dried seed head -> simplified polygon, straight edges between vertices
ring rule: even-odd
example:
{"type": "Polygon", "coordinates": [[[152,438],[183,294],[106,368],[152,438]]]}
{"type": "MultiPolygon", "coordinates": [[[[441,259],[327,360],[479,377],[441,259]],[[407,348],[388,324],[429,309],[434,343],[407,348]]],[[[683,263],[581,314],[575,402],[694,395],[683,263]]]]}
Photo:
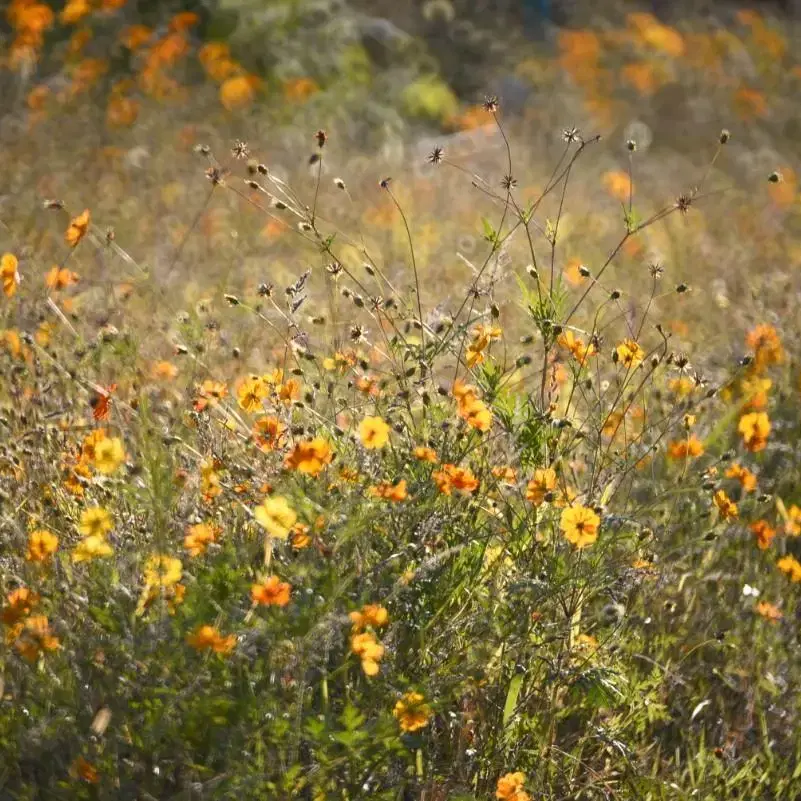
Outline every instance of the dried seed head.
{"type": "Polygon", "coordinates": [[[591,271],[586,266],[581,264],[578,269],[580,276],[584,278],[589,278],[591,275],[591,271]]]}
{"type": "Polygon", "coordinates": [[[484,110],[488,112],[493,114],[497,112],[499,107],[499,101],[497,96],[488,96],[484,98],[483,106],[484,110]]]}
{"type": "Polygon", "coordinates": [[[637,149],[637,144],[635,140],[633,139],[628,139],[626,143],[627,150],[630,152],[635,152],[637,149]]]}
{"type": "Polygon", "coordinates": [[[610,294],[610,299],[614,301],[614,300],[618,300],[622,295],[622,291],[618,289],[613,289],[610,294]]]}
{"type": "Polygon", "coordinates": [[[382,189],[388,189],[391,181],[391,177],[387,177],[383,179],[382,179],[379,184],[382,189]]]}
{"type": "Polygon", "coordinates": [[[688,292],[689,290],[689,286],[685,283],[681,283],[676,286],[676,291],[678,294],[682,294],[688,292]]]}
{"type": "Polygon", "coordinates": [[[436,146],[427,158],[428,163],[436,165],[440,163],[443,159],[444,155],[444,150],[441,146],[436,146]]]}
{"type": "Polygon", "coordinates": [[[730,131],[727,129],[722,129],[719,136],[719,140],[720,144],[725,144],[729,142],[730,138],[730,131]]]}
{"type": "Polygon", "coordinates": [[[321,129],[316,132],[315,137],[318,147],[322,149],[325,145],[328,138],[327,133],[321,129]]]}
{"type": "Polygon", "coordinates": [[[231,153],[233,157],[240,160],[247,159],[250,154],[249,148],[247,143],[241,140],[236,140],[231,149],[231,153]]]}
{"type": "Polygon", "coordinates": [[[777,171],[772,171],[768,177],[768,181],[775,184],[783,181],[783,177],[781,173],[777,171]]]}
{"type": "Polygon", "coordinates": [[[338,177],[334,179],[334,183],[337,188],[341,190],[345,190],[346,189],[346,185],[343,179],[342,179],[338,177]]]}

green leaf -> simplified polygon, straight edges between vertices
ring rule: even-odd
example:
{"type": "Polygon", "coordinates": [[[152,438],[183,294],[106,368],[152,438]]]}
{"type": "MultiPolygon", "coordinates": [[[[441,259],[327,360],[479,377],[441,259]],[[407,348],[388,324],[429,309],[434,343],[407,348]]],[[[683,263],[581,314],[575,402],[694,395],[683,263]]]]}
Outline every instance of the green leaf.
{"type": "Polygon", "coordinates": [[[524,677],[522,673],[518,673],[511,680],[508,688],[503,713],[503,727],[507,726],[515,711],[520,692],[521,691],[524,677]]]}

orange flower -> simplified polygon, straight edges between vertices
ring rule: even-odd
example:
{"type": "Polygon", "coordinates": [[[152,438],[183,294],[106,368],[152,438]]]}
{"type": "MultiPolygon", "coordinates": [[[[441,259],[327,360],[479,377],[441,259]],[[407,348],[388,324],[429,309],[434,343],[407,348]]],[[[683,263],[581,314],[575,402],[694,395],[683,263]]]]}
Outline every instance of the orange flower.
{"type": "Polygon", "coordinates": [[[4,294],[9,298],[13,297],[17,290],[20,280],[18,269],[18,260],[12,253],[5,253],[0,260],[0,279],[2,279],[2,285],[4,294]]]}
{"type": "Polygon", "coordinates": [[[384,647],[371,632],[364,632],[351,635],[351,651],[361,659],[361,666],[365,674],[371,677],[377,675],[380,669],[379,663],[383,656],[385,651],[384,647]]]}
{"type": "Polygon", "coordinates": [[[770,622],[774,624],[783,618],[783,614],[776,605],[770,603],[765,601],[760,601],[756,607],[756,612],[770,622]]]}
{"type": "Polygon", "coordinates": [[[755,536],[757,547],[761,550],[767,550],[770,546],[777,532],[766,520],[758,520],[750,524],[750,529],[755,536]]]}
{"type": "Polygon", "coordinates": [[[724,521],[735,519],[738,517],[738,509],[737,504],[732,501],[728,496],[725,491],[721,489],[716,492],[713,499],[714,503],[718,510],[719,518],[724,521]]]}
{"type": "Polygon", "coordinates": [[[535,470],[533,478],[528,483],[526,489],[526,499],[536,505],[540,505],[545,501],[546,495],[553,492],[556,488],[557,482],[557,476],[554,468],[539,468],[535,470]]]}
{"type": "Polygon", "coordinates": [[[497,466],[492,468],[492,475],[501,482],[512,485],[517,481],[517,471],[511,466],[497,466]]]}
{"type": "Polygon", "coordinates": [[[154,379],[159,380],[173,380],[178,374],[178,369],[175,365],[168,361],[157,361],[152,364],[151,369],[151,374],[154,379]]]}
{"type": "Polygon", "coordinates": [[[608,193],[621,202],[628,202],[630,196],[632,192],[632,183],[630,177],[626,172],[618,171],[604,173],[603,182],[605,188],[608,193]]]}
{"type": "Polygon", "coordinates": [[[565,508],[561,515],[560,522],[560,527],[566,539],[570,542],[579,550],[591,545],[597,540],[600,517],[591,509],[581,505],[565,508]]]}
{"type": "Polygon", "coordinates": [[[408,495],[407,490],[407,483],[405,479],[402,479],[395,484],[388,481],[381,482],[367,491],[370,496],[394,502],[399,502],[407,499],[408,495]]]}
{"type": "Polygon", "coordinates": [[[186,535],[184,539],[184,546],[191,556],[195,557],[205,553],[209,544],[215,542],[220,530],[218,526],[208,523],[199,523],[189,527],[186,535]]]}
{"type": "Polygon", "coordinates": [[[557,343],[569,351],[573,357],[580,365],[584,365],[588,357],[595,355],[596,349],[592,343],[588,347],[580,337],[576,337],[572,331],[568,330],[560,334],[557,339],[557,343]]]}
{"type": "Polygon", "coordinates": [[[237,400],[240,407],[245,411],[250,413],[263,410],[265,400],[269,394],[270,388],[266,381],[262,377],[255,375],[251,375],[241,381],[237,389],[237,400]]]}
{"type": "Polygon", "coordinates": [[[83,213],[72,219],[65,235],[66,242],[74,249],[87,233],[90,222],[90,213],[87,208],[83,213]]]}
{"type": "Polygon", "coordinates": [[[379,628],[386,626],[389,621],[388,610],[380,604],[369,604],[362,607],[361,611],[353,611],[349,613],[349,617],[353,625],[353,632],[361,631],[368,627],[379,628]]]}
{"type": "Polygon", "coordinates": [[[236,644],[236,635],[222,636],[216,627],[209,625],[202,625],[192,634],[187,637],[188,644],[197,650],[210,650],[216,653],[227,654],[233,650],[236,644]]]}
{"type": "Polygon", "coordinates": [[[39,602],[40,598],[39,594],[26,587],[20,587],[10,592],[6,597],[7,603],[3,608],[0,618],[5,625],[14,625],[24,618],[28,616],[39,602]]]}
{"type": "Polygon", "coordinates": [[[737,463],[733,463],[724,473],[727,478],[735,479],[739,481],[744,492],[753,492],[757,486],[757,478],[755,474],[743,466],[737,463]]]}
{"type": "Polygon", "coordinates": [[[127,27],[120,33],[120,42],[129,50],[135,51],[141,48],[149,41],[153,34],[152,29],[144,25],[138,24],[127,27]]]}
{"type": "Polygon", "coordinates": [[[405,732],[414,732],[425,727],[433,713],[422,694],[412,691],[407,693],[400,699],[396,703],[393,710],[393,716],[398,720],[401,730],[405,732]]]}
{"type": "Polygon", "coordinates": [[[85,16],[91,12],[92,8],[88,0],[68,0],[60,14],[60,21],[68,25],[77,23],[85,16]]]}
{"type": "Polygon", "coordinates": [[[27,561],[40,563],[45,562],[51,555],[57,551],[59,541],[57,536],[46,530],[40,529],[30,533],[28,541],[28,548],[26,556],[27,561]]]}
{"type": "Polygon", "coordinates": [[[759,91],[750,87],[742,86],[736,92],[733,99],[734,108],[739,117],[744,120],[749,120],[766,116],[768,112],[768,105],[765,96],[759,91]]]}
{"type": "Polygon", "coordinates": [[[320,91],[320,87],[313,79],[306,77],[299,77],[285,81],[283,87],[284,97],[291,102],[304,102],[316,93],[320,91]]]}
{"type": "Polygon", "coordinates": [[[478,488],[479,483],[473,473],[468,469],[451,464],[445,464],[440,471],[434,471],[431,476],[440,492],[446,495],[451,495],[454,489],[463,493],[468,494],[472,493],[478,488]]]}
{"type": "Polygon", "coordinates": [[[132,125],[138,117],[140,109],[140,105],[138,101],[132,98],[118,95],[111,98],[107,107],[106,119],[107,124],[111,127],[128,127],[132,125]]]}
{"type": "Polygon", "coordinates": [[[254,604],[270,606],[271,605],[282,607],[286,606],[290,601],[291,589],[290,583],[282,582],[277,575],[271,575],[262,582],[251,586],[251,597],[254,604]]]}
{"type": "Polygon", "coordinates": [[[390,426],[380,417],[375,416],[371,417],[367,416],[361,422],[359,428],[359,435],[362,445],[367,449],[382,449],[388,444],[389,438],[390,426]]]}
{"type": "Polygon", "coordinates": [[[223,106],[229,111],[236,110],[248,105],[252,102],[261,83],[260,79],[256,76],[252,75],[238,75],[240,76],[231,77],[224,81],[220,88],[220,100],[223,106]]]}
{"type": "Polygon", "coordinates": [[[99,774],[95,766],[83,757],[79,757],[72,763],[71,772],[76,778],[91,784],[97,784],[99,781],[99,774]]]}
{"type": "Polygon", "coordinates": [[[199,389],[198,396],[194,403],[194,409],[197,411],[203,411],[209,406],[215,406],[228,395],[228,390],[225,383],[208,379],[204,381],[199,389]]]}
{"type": "Polygon", "coordinates": [[[767,439],[771,429],[771,425],[768,415],[763,412],[752,412],[742,416],[738,424],[738,431],[741,435],[746,449],[752,452],[757,452],[762,450],[766,447],[767,439]]]}
{"type": "Polygon", "coordinates": [[[495,797],[503,801],[529,801],[530,797],[524,790],[525,776],[522,772],[510,772],[499,778],[497,784],[495,797]]]}
{"type": "Polygon", "coordinates": [[[34,662],[42,652],[56,650],[61,647],[59,639],[52,634],[47,616],[37,615],[28,618],[25,622],[20,636],[13,645],[27,661],[34,662]]]}
{"type": "Polygon", "coordinates": [[[54,266],[47,273],[45,277],[45,284],[47,288],[58,291],[74,284],[79,280],[79,276],[75,273],[66,268],[61,268],[54,266]]]}
{"type": "Polygon", "coordinates": [[[677,459],[696,458],[704,454],[704,444],[694,435],[690,436],[682,440],[671,442],[668,447],[668,456],[672,459],[677,459]]]}
{"type": "Polygon", "coordinates": [[[254,425],[252,431],[254,439],[259,447],[267,452],[280,446],[280,445],[287,427],[277,418],[273,416],[265,416],[258,419],[254,425]]]}
{"type": "Polygon", "coordinates": [[[775,328],[768,324],[759,324],[746,335],[746,344],[754,353],[754,366],[760,370],[772,364],[777,364],[782,362],[784,358],[784,352],[781,340],[775,328]]]}
{"type": "Polygon", "coordinates": [[[438,462],[438,457],[436,451],[430,447],[418,446],[413,451],[413,456],[418,460],[423,462],[434,463],[438,462]]]}
{"type": "Polygon", "coordinates": [[[801,562],[791,555],[786,555],[777,561],[777,566],[779,570],[786,574],[792,583],[797,583],[801,582],[801,562]]]}
{"type": "Polygon", "coordinates": [[[492,414],[490,410],[484,402],[472,396],[468,396],[468,399],[464,402],[460,402],[458,409],[459,417],[463,419],[472,428],[482,433],[487,431],[491,428],[492,422],[492,414]]]}
{"type": "Polygon", "coordinates": [[[286,468],[317,477],[325,466],[331,462],[333,458],[331,447],[325,439],[318,437],[311,440],[297,443],[285,461],[286,468]]]}

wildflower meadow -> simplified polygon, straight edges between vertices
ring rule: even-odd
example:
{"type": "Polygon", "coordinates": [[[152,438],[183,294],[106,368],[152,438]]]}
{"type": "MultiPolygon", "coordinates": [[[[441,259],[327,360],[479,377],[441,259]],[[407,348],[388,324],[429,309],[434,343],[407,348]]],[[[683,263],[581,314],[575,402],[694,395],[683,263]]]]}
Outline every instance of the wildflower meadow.
{"type": "Polygon", "coordinates": [[[543,25],[547,36],[526,40],[514,3],[487,10],[438,0],[392,10],[306,0],[228,3],[10,0],[0,30],[0,517],[0,800],[299,799],[303,801],[696,801],[801,798],[801,164],[798,151],[801,22],[773,8],[721,5],[710,17],[681,7],[668,19],[628,3],[543,25]]]}

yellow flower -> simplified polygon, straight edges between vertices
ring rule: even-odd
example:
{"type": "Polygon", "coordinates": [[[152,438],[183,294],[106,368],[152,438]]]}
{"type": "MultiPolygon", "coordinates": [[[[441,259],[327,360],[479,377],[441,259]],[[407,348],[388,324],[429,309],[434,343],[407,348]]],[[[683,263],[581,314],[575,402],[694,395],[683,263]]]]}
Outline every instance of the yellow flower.
{"type": "Polygon", "coordinates": [[[446,495],[451,495],[454,489],[466,494],[473,493],[479,486],[479,481],[469,469],[456,466],[452,464],[444,464],[441,470],[433,472],[431,477],[440,492],[446,495]]]}
{"type": "Polygon", "coordinates": [[[90,535],[82,539],[74,549],[72,553],[72,558],[74,562],[90,561],[96,558],[101,558],[111,556],[114,551],[104,537],[99,535],[90,535]]]}
{"type": "Polygon", "coordinates": [[[260,505],[255,508],[254,512],[255,518],[260,525],[265,528],[272,538],[286,540],[297,520],[297,514],[288,503],[287,499],[281,496],[270,496],[260,505]]]}
{"type": "Polygon", "coordinates": [[[407,483],[405,479],[401,479],[397,484],[393,484],[387,481],[381,482],[377,485],[370,488],[367,493],[371,496],[394,502],[400,502],[408,498],[407,483]]]}
{"type": "Polygon", "coordinates": [[[570,542],[579,550],[592,544],[597,540],[600,518],[592,509],[581,506],[575,506],[564,509],[560,519],[560,527],[566,538],[570,542]]]}
{"type": "Polygon", "coordinates": [[[714,503],[718,510],[720,519],[725,521],[739,517],[737,504],[732,501],[728,496],[725,491],[721,489],[716,492],[714,496],[714,503]]]}
{"type": "Polygon", "coordinates": [[[469,426],[481,432],[485,432],[489,430],[492,424],[492,413],[484,402],[470,395],[468,400],[459,404],[459,416],[466,421],[469,426]]]}
{"type": "Polygon", "coordinates": [[[263,402],[269,393],[269,387],[265,381],[260,376],[252,375],[242,381],[237,390],[237,400],[241,408],[250,413],[263,410],[263,402]]]}
{"type": "Polygon", "coordinates": [[[121,438],[111,438],[105,437],[94,444],[94,466],[100,472],[106,475],[114,473],[125,460],[125,452],[121,438]]]}
{"type": "Polygon", "coordinates": [[[68,228],[65,234],[65,238],[68,244],[74,248],[84,237],[87,233],[90,221],[90,213],[87,208],[83,213],[72,219],[68,228]]]}
{"type": "Polygon", "coordinates": [[[389,436],[390,426],[380,417],[365,417],[362,421],[359,427],[359,437],[364,447],[368,449],[381,449],[385,447],[389,440],[389,436]]]}
{"type": "Polygon", "coordinates": [[[801,582],[801,563],[794,557],[790,555],[786,555],[777,561],[777,566],[780,571],[784,572],[793,583],[797,583],[801,582]]]}
{"type": "Polygon", "coordinates": [[[768,415],[764,412],[752,412],[742,416],[738,424],[738,431],[741,435],[746,449],[752,452],[757,452],[762,450],[766,447],[767,439],[771,429],[771,425],[768,415]]]}
{"type": "Polygon", "coordinates": [[[395,703],[392,715],[398,720],[401,730],[405,732],[414,732],[425,727],[432,715],[432,710],[425,700],[424,696],[417,692],[412,691],[407,693],[395,703]]]}
{"type": "Polygon", "coordinates": [[[760,324],[750,331],[746,338],[746,344],[754,353],[754,365],[760,371],[769,365],[781,363],[784,358],[784,352],[781,340],[775,328],[768,324],[760,324]]]}
{"type": "Polygon", "coordinates": [[[28,561],[41,563],[47,560],[57,550],[59,541],[57,536],[46,530],[35,530],[29,534],[28,547],[26,558],[28,561]]]}
{"type": "Polygon", "coordinates": [[[3,291],[6,296],[10,298],[14,296],[20,281],[20,277],[18,271],[18,260],[12,253],[5,253],[0,260],[0,278],[2,282],[3,291]]]}
{"type": "Polygon", "coordinates": [[[635,368],[642,362],[645,357],[645,352],[636,341],[630,339],[626,339],[616,346],[614,353],[615,361],[622,364],[629,369],[635,368]]]}
{"type": "Polygon", "coordinates": [[[182,564],[179,559],[167,555],[155,554],[150,557],[147,561],[144,568],[144,583],[150,587],[170,587],[179,583],[182,576],[182,564]]]}
{"type": "Polygon", "coordinates": [[[52,634],[47,617],[40,615],[30,617],[26,620],[21,634],[14,646],[24,658],[31,662],[35,661],[41,652],[56,650],[61,647],[59,639],[52,634]]]}
{"type": "Polygon", "coordinates": [[[82,512],[78,529],[81,534],[86,537],[92,536],[102,538],[113,529],[113,522],[109,513],[104,509],[100,507],[91,507],[86,509],[82,512]]]}

